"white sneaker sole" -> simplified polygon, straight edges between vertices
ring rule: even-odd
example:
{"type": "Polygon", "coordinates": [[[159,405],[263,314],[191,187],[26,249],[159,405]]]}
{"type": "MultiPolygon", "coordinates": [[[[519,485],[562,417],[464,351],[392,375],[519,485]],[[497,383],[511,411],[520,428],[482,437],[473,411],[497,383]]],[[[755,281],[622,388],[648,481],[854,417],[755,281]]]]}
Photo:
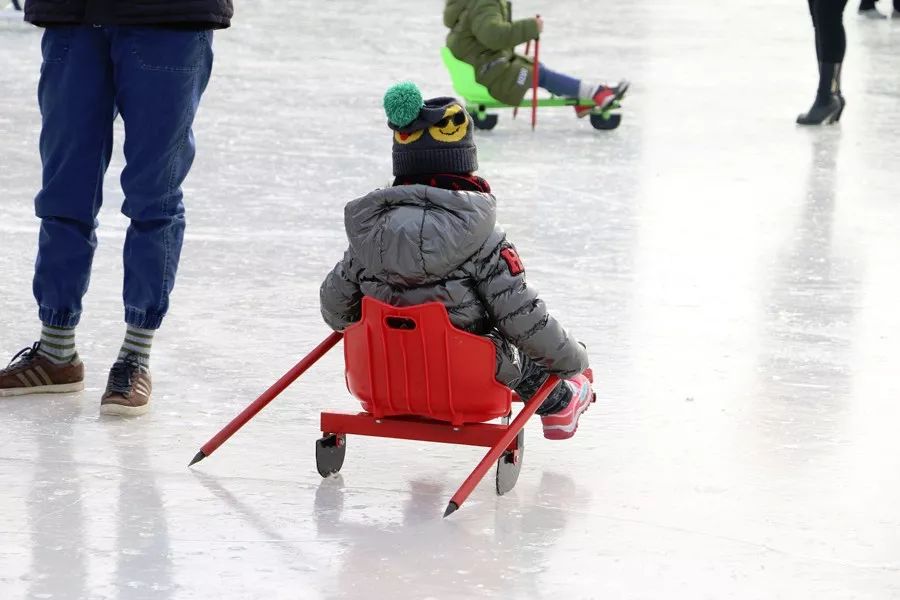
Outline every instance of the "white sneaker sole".
{"type": "MultiPolygon", "coordinates": [[[[569,435],[566,437],[570,437],[574,434],[578,427],[578,421],[583,413],[587,410],[591,402],[587,402],[583,407],[579,409],[575,419],[570,425],[555,425],[543,426],[544,432],[558,431],[569,435]]],[[[552,440],[556,438],[548,438],[552,440]]]]}
{"type": "Polygon", "coordinates": [[[116,404],[101,404],[100,411],[100,415],[131,417],[144,415],[149,411],[150,403],[148,399],[148,402],[141,406],[128,406],[116,404]]]}
{"type": "Polygon", "coordinates": [[[72,383],[18,388],[4,389],[0,389],[0,397],[10,397],[37,394],[58,393],[68,393],[82,391],[84,388],[84,381],[72,383]]]}

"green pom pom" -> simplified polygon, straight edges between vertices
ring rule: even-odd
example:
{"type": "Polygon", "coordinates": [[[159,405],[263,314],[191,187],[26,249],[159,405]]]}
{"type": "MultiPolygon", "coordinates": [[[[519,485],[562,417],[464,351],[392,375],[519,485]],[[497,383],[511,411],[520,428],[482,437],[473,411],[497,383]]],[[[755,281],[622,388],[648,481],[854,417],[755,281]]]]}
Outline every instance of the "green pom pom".
{"type": "Polygon", "coordinates": [[[420,109],[424,106],[422,95],[419,89],[414,83],[407,81],[392,85],[386,92],[383,99],[383,106],[390,123],[398,127],[403,127],[411,123],[418,117],[420,109]]]}

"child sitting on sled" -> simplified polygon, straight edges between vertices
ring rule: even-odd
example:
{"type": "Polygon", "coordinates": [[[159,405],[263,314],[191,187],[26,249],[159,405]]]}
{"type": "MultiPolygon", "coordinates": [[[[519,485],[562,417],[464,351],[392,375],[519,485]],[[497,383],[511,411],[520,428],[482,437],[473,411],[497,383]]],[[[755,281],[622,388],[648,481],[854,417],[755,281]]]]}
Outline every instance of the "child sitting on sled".
{"type": "Polygon", "coordinates": [[[424,101],[416,85],[406,82],[391,87],[383,98],[389,127],[393,132],[393,187],[376,190],[346,205],[344,212],[349,247],[320,288],[321,312],[327,324],[338,332],[361,318],[361,301],[364,295],[401,307],[437,301],[445,305],[454,327],[491,338],[497,348],[497,380],[513,389],[527,401],[552,372],[563,379],[537,411],[542,420],[545,438],[564,439],[574,435],[580,416],[592,401],[591,383],[584,373],[588,366],[587,352],[549,313],[533,287],[526,285],[525,269],[512,243],[496,224],[496,200],[487,182],[472,173],[478,168],[472,118],[455,98],[443,97],[424,101]]]}
{"type": "MultiPolygon", "coordinates": [[[[487,88],[493,98],[510,106],[518,106],[532,85],[533,61],[514,52],[515,46],[537,39],[543,28],[543,20],[539,17],[511,21],[511,4],[505,0],[446,0],[443,16],[444,25],[450,29],[446,42],[449,49],[456,58],[474,67],[476,81],[487,88]]],[[[574,78],[552,70],[541,63],[538,72],[538,86],[557,96],[580,99],[591,98],[596,106],[580,105],[574,108],[579,118],[589,115],[594,109],[604,110],[625,95],[629,84],[625,79],[613,87],[574,78]]]]}

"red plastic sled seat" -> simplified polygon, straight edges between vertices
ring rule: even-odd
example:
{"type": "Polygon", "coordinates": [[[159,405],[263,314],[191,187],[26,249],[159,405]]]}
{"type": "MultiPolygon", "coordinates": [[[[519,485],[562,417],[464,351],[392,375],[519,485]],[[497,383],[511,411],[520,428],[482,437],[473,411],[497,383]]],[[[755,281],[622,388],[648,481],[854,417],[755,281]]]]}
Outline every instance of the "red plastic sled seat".
{"type": "Polygon", "coordinates": [[[443,304],[432,303],[406,308],[397,308],[365,297],[362,320],[344,331],[344,350],[347,388],[362,403],[363,409],[377,418],[406,415],[423,417],[448,422],[456,426],[466,423],[483,422],[508,415],[511,408],[511,390],[495,380],[495,346],[486,338],[462,331],[452,326],[443,304]]]}
{"type": "Polygon", "coordinates": [[[497,461],[497,493],[503,494],[514,486],[519,474],[524,446],[524,425],[559,380],[552,376],[510,424],[512,391],[495,380],[496,357],[493,343],[489,339],[454,328],[443,304],[433,303],[409,307],[395,307],[364,297],[362,304],[362,318],[343,332],[347,389],[360,401],[365,412],[356,414],[322,412],[321,429],[324,435],[316,444],[317,469],[323,477],[339,472],[344,460],[347,434],[354,434],[490,447],[489,451],[451,500],[445,516],[455,511],[483,477],[492,464],[497,461]],[[485,423],[503,417],[503,424],[485,423]]]}

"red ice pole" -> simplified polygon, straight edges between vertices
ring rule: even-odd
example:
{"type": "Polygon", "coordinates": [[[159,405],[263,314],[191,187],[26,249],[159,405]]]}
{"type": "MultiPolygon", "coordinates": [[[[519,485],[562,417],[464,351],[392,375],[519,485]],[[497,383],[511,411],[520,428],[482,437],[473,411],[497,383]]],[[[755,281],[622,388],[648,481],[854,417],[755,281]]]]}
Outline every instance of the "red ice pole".
{"type": "Polygon", "coordinates": [[[533,70],[532,93],[532,113],[531,118],[532,130],[534,130],[536,126],[537,115],[538,97],[539,67],[539,54],[540,40],[537,38],[534,45],[534,61],[533,70]]]}
{"type": "Polygon", "coordinates": [[[188,465],[190,466],[209,456],[261,410],[342,339],[343,333],[333,332],[320,343],[305,357],[286,373],[204,445],[188,465]]]}
{"type": "Polygon", "coordinates": [[[525,405],[512,422],[503,436],[488,452],[452,497],[444,513],[444,518],[459,509],[480,481],[508,447],[512,441],[524,427],[528,420],[546,399],[553,390],[560,380],[557,376],[550,376],[531,399],[525,405]]]}
{"type": "MultiPolygon", "coordinates": [[[[528,57],[530,55],[531,41],[532,40],[528,40],[526,44],[525,53],[525,57],[528,57]]],[[[514,120],[517,116],[518,110],[519,110],[519,106],[518,105],[514,108],[513,114],[513,118],[514,120]]]]}

